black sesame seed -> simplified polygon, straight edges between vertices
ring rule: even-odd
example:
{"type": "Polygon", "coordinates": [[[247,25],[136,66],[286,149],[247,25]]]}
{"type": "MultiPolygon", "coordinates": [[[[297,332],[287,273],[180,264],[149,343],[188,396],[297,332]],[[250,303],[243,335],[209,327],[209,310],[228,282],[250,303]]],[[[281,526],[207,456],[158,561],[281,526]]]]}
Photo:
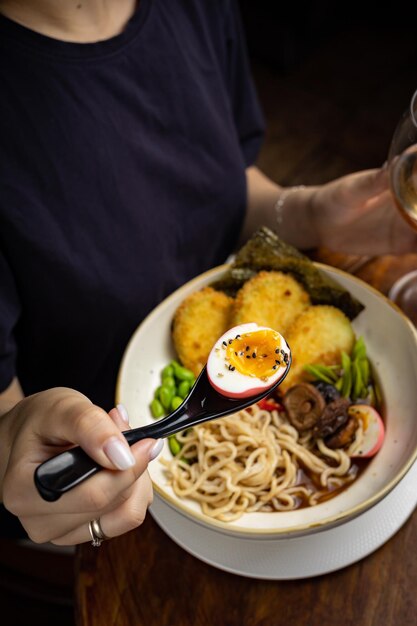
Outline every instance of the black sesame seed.
{"type": "Polygon", "coordinates": [[[276,349],[275,352],[277,354],[281,353],[280,352],[280,349],[276,349]]]}
{"type": "Polygon", "coordinates": [[[222,342],[224,346],[228,346],[227,345],[226,341],[224,341],[222,342]]]}
{"type": "Polygon", "coordinates": [[[246,351],[249,351],[250,347],[251,346],[246,346],[246,351]]]}
{"type": "Polygon", "coordinates": [[[285,356],[286,353],[285,352],[282,348],[280,351],[283,356],[285,356]]]}
{"type": "Polygon", "coordinates": [[[279,365],[280,363],[280,361],[279,360],[275,360],[275,363],[279,365]]]}
{"type": "Polygon", "coordinates": [[[267,358],[268,355],[267,354],[263,354],[262,356],[263,358],[267,358]]]}
{"type": "Polygon", "coordinates": [[[277,369],[277,365],[273,365],[272,368],[272,369],[276,370],[274,369],[277,369]]]}
{"type": "Polygon", "coordinates": [[[246,355],[246,358],[249,359],[251,358],[250,355],[246,355]]]}
{"type": "Polygon", "coordinates": [[[252,354],[252,358],[256,358],[256,354],[254,351],[252,354]]]}
{"type": "Polygon", "coordinates": [[[237,339],[241,337],[241,335],[239,334],[237,335],[236,335],[235,339],[237,339]]]}
{"type": "Polygon", "coordinates": [[[230,338],[228,343],[231,344],[233,342],[232,338],[231,340],[230,338]]]}
{"type": "Polygon", "coordinates": [[[231,368],[231,371],[235,371],[235,367],[233,365],[231,368]]]}
{"type": "Polygon", "coordinates": [[[235,350],[235,354],[237,357],[238,354],[235,350]]]}

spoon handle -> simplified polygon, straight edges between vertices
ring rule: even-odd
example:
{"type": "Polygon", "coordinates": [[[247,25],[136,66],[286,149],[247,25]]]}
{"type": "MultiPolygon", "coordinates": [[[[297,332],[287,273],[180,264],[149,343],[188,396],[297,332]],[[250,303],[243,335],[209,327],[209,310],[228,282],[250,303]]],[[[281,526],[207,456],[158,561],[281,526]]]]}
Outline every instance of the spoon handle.
{"type": "MultiPolygon", "coordinates": [[[[36,487],[43,499],[50,502],[58,500],[61,495],[95,474],[103,468],[95,461],[80,447],[74,447],[44,462],[36,469],[34,478],[36,487]]],[[[174,431],[178,430],[172,422],[160,421],[138,428],[123,432],[123,434],[130,445],[146,438],[156,438],[166,437],[174,431]]]]}

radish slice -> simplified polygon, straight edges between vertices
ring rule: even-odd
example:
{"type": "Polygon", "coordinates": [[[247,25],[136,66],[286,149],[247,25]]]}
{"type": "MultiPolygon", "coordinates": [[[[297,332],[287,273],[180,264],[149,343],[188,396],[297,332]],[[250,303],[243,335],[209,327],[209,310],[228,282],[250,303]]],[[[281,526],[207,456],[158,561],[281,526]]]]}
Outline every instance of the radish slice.
{"type": "Polygon", "coordinates": [[[383,420],[377,411],[371,406],[363,404],[356,404],[349,407],[348,411],[349,415],[352,415],[362,422],[363,430],[363,439],[359,448],[350,456],[355,457],[368,458],[374,456],[380,449],[384,440],[385,430],[383,420]]]}

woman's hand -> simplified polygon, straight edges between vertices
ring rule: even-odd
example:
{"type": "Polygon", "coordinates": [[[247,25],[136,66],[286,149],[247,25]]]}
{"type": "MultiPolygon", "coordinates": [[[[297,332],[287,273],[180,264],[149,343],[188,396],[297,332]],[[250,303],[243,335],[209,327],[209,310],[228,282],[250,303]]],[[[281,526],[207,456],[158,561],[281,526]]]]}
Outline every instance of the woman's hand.
{"type": "Polygon", "coordinates": [[[162,443],[148,438],[130,447],[120,431],[129,429],[127,418],[122,408],[114,409],[108,414],[90,402],[85,396],[71,389],[56,388],[25,398],[6,414],[0,422],[2,454],[8,456],[3,479],[3,501],[6,508],[19,518],[31,539],[36,543],[51,542],[58,545],[73,545],[91,540],[88,524],[91,520],[99,518],[102,529],[106,536],[111,538],[133,529],[143,522],[147,508],[152,501],[152,486],[146,470],[148,464],[160,451],[162,443]],[[34,482],[34,470],[44,461],[75,444],[79,445],[105,469],[64,495],[56,502],[45,502],[37,492],[34,482]]]}
{"type": "Polygon", "coordinates": [[[389,187],[388,172],[386,168],[360,172],[342,177],[316,188],[311,199],[312,225],[319,245],[342,252],[361,255],[398,254],[409,252],[417,252],[417,235],[401,216],[393,201],[389,187]]]}

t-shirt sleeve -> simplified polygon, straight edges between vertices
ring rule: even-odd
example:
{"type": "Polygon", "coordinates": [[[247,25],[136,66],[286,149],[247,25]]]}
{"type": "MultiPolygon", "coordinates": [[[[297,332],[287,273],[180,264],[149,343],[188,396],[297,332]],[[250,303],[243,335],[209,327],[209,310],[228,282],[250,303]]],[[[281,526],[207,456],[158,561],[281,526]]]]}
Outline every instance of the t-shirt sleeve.
{"type": "Polygon", "coordinates": [[[228,63],[228,84],[235,122],[244,159],[247,166],[252,165],[257,157],[263,140],[265,124],[263,116],[252,77],[249,62],[245,36],[238,6],[236,0],[231,0],[226,26],[226,32],[228,63]]]}
{"type": "Polygon", "coordinates": [[[16,344],[14,336],[14,330],[20,314],[20,305],[15,281],[9,265],[0,247],[0,392],[4,391],[12,381],[16,374],[16,344]]]}

